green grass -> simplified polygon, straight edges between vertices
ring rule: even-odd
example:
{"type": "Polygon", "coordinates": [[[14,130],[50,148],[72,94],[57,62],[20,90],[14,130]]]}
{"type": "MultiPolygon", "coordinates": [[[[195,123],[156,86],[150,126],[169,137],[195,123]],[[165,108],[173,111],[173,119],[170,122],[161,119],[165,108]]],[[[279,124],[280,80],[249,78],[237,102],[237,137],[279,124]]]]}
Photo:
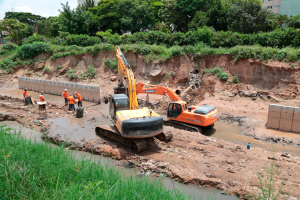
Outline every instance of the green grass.
{"type": "Polygon", "coordinates": [[[113,58],[115,59],[105,59],[104,62],[104,67],[107,68],[108,67],[114,70],[115,74],[118,70],[118,68],[117,59],[113,58]]]}
{"type": "MultiPolygon", "coordinates": [[[[192,46],[174,46],[168,47],[161,45],[152,45],[141,43],[136,44],[126,44],[120,45],[122,52],[126,53],[131,52],[145,56],[146,60],[148,63],[154,60],[161,61],[165,61],[173,57],[184,55],[190,55],[194,57],[201,57],[209,55],[215,55],[230,54],[234,56],[236,62],[244,58],[252,58],[267,62],[271,59],[273,61],[277,60],[287,62],[300,61],[300,52],[298,48],[287,47],[282,49],[274,47],[250,46],[237,46],[230,48],[213,48],[203,43],[198,43],[192,46]]],[[[74,56],[78,56],[86,53],[92,55],[93,57],[97,56],[99,52],[114,52],[116,48],[115,45],[109,44],[97,44],[92,46],[82,47],[74,45],[68,46],[61,46],[48,43],[44,53],[49,54],[51,60],[72,55],[74,56]]],[[[2,63],[0,60],[0,68],[12,73],[12,67],[20,66],[15,64],[7,66],[7,63],[14,62],[21,58],[18,51],[25,48],[18,47],[17,49],[6,52],[0,56],[5,56],[2,63]]],[[[117,69],[114,62],[106,61],[105,66],[115,70],[117,69]]],[[[226,75],[221,76],[226,80],[226,75]]]]}
{"type": "Polygon", "coordinates": [[[93,79],[95,77],[96,73],[96,71],[94,67],[93,66],[89,66],[87,67],[88,69],[83,73],[82,73],[79,75],[81,79],[90,78],[88,79],[93,79]]]}
{"type": "Polygon", "coordinates": [[[32,140],[26,140],[19,134],[9,134],[3,125],[0,129],[0,145],[1,149],[0,156],[0,189],[1,199],[115,199],[162,199],[166,200],[171,199],[187,199],[181,192],[174,193],[166,190],[160,181],[151,182],[145,178],[125,177],[113,167],[103,166],[90,160],[78,160],[61,146],[60,148],[56,148],[44,143],[37,143],[32,140]]]}
{"type": "Polygon", "coordinates": [[[46,72],[51,72],[51,69],[47,67],[44,67],[43,70],[43,72],[48,73],[46,72]]]}
{"type": "Polygon", "coordinates": [[[76,70],[68,70],[66,74],[67,76],[70,80],[75,79],[79,78],[78,77],[78,74],[76,74],[76,70]]]}

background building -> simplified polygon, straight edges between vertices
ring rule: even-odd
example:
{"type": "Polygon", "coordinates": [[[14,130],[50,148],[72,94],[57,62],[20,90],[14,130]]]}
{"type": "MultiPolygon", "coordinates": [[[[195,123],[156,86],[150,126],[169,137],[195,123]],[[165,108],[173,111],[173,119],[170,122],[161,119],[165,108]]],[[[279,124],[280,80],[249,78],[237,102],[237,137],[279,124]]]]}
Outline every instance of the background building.
{"type": "Polygon", "coordinates": [[[263,0],[263,4],[262,7],[267,9],[272,10],[272,12],[278,15],[280,14],[283,15],[285,14],[290,17],[295,15],[300,14],[300,0],[263,0]]]}
{"type": "Polygon", "coordinates": [[[265,8],[269,9],[270,10],[277,15],[282,14],[280,13],[281,7],[281,2],[285,0],[262,0],[264,1],[262,7],[265,8]]]}
{"type": "Polygon", "coordinates": [[[299,14],[300,14],[300,0],[281,0],[281,3],[280,14],[284,15],[285,13],[288,16],[293,16],[299,14]]]}
{"type": "MultiPolygon", "coordinates": [[[[86,1],[84,0],[77,0],[78,4],[78,6],[82,6],[82,4],[86,1]]],[[[102,1],[100,0],[94,0],[96,6],[97,4],[98,6],[98,2],[102,1]]]]}

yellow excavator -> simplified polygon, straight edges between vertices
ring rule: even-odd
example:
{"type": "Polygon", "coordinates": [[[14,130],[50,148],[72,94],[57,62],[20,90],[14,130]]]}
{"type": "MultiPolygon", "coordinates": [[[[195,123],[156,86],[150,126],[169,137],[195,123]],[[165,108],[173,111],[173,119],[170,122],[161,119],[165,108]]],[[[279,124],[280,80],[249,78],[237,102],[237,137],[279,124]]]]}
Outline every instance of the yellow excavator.
{"type": "Polygon", "coordinates": [[[135,78],[133,72],[121,51],[117,45],[116,50],[116,54],[118,66],[118,73],[119,77],[118,86],[114,88],[114,94],[109,95],[108,101],[105,103],[109,103],[109,114],[114,125],[104,125],[96,127],[95,131],[97,135],[102,135],[132,148],[138,153],[145,150],[149,144],[147,144],[146,138],[156,137],[161,140],[168,141],[172,140],[172,134],[163,132],[163,126],[164,122],[162,117],[152,110],[148,108],[139,108],[136,91],[136,87],[135,78]]]}

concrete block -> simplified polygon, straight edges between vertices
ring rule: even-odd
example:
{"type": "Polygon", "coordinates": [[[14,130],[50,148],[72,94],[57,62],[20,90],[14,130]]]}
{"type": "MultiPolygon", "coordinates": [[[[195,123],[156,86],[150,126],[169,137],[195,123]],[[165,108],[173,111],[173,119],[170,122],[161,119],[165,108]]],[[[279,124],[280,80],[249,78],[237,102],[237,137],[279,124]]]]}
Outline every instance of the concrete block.
{"type": "Polygon", "coordinates": [[[282,106],[280,120],[280,124],[279,129],[285,131],[292,131],[292,125],[293,121],[294,113],[295,108],[293,107],[286,106],[282,106]]]}
{"type": "Polygon", "coordinates": [[[24,84],[25,86],[24,77],[20,76],[18,76],[18,77],[18,81],[19,89],[23,89],[25,88],[24,84]]]}
{"type": "Polygon", "coordinates": [[[28,90],[33,91],[34,89],[34,84],[35,86],[34,79],[28,78],[28,80],[27,85],[29,86],[27,86],[28,90]]]}
{"type": "Polygon", "coordinates": [[[294,113],[292,128],[292,132],[295,132],[300,133],[300,108],[295,108],[294,113]]]}
{"type": "Polygon", "coordinates": [[[50,81],[46,80],[45,82],[44,80],[44,92],[48,94],[50,94],[50,81]]]}
{"type": "Polygon", "coordinates": [[[269,106],[268,119],[267,124],[267,128],[279,129],[280,121],[281,110],[281,106],[279,105],[274,104],[270,104],[269,106]]]}
{"type": "Polygon", "coordinates": [[[84,100],[89,101],[90,101],[91,97],[90,99],[90,90],[88,89],[90,89],[88,85],[81,85],[82,90],[81,91],[82,94],[81,94],[84,98],[84,100]]]}
{"type": "Polygon", "coordinates": [[[44,91],[44,81],[42,80],[37,80],[36,85],[37,83],[37,87],[38,91],[37,89],[38,92],[44,91]]]}
{"type": "Polygon", "coordinates": [[[64,86],[64,82],[56,82],[58,83],[57,88],[58,86],[57,93],[58,91],[58,95],[62,95],[62,93],[63,93],[65,89],[64,86]]]}

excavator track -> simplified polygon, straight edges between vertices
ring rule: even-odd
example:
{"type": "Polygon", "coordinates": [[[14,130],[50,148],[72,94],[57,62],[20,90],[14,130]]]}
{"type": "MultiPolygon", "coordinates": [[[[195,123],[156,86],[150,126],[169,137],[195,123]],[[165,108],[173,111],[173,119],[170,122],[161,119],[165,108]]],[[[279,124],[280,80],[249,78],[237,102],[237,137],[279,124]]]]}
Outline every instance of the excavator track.
{"type": "Polygon", "coordinates": [[[202,128],[198,126],[184,123],[171,120],[164,120],[164,125],[169,126],[171,126],[175,128],[184,130],[193,132],[197,132],[201,134],[202,134],[202,128]]]}
{"type": "Polygon", "coordinates": [[[135,150],[136,154],[137,153],[141,152],[147,149],[147,144],[145,140],[143,139],[131,139],[125,138],[122,136],[114,125],[103,125],[96,127],[95,131],[97,136],[101,135],[118,142],[135,150]]]}
{"type": "MultiPolygon", "coordinates": [[[[101,135],[118,142],[135,150],[136,153],[139,153],[147,149],[148,145],[145,139],[133,139],[125,138],[122,136],[114,125],[102,125],[95,128],[96,135],[101,135]]],[[[155,137],[162,141],[169,142],[173,138],[173,134],[169,132],[163,132],[155,137]]]]}

